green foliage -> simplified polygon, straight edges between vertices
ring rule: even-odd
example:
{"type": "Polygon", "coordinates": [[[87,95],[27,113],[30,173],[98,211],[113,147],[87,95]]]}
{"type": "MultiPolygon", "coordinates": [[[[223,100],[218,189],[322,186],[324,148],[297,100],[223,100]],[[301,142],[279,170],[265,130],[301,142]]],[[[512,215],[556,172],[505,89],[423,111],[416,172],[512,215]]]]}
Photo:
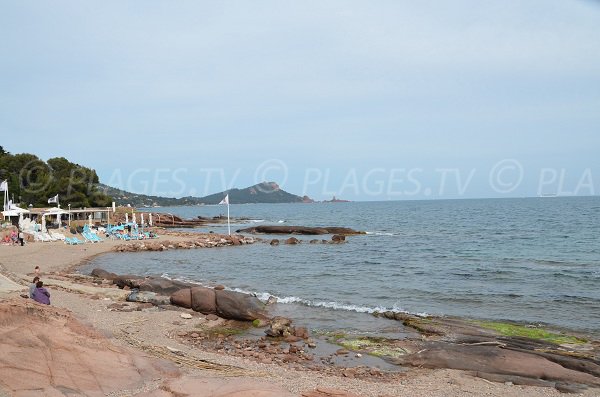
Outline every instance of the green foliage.
{"type": "Polygon", "coordinates": [[[7,152],[0,145],[0,180],[8,180],[9,194],[14,195],[16,202],[20,202],[23,207],[32,204],[36,207],[48,207],[47,199],[58,194],[60,203],[64,205],[69,204],[74,208],[83,207],[105,207],[111,204],[112,199],[98,189],[99,180],[95,171],[69,161],[63,157],[50,159],[46,162],[31,154],[17,154],[13,155],[7,152]]]}
{"type": "Polygon", "coordinates": [[[525,326],[508,323],[498,322],[491,322],[477,321],[476,324],[484,328],[492,329],[500,334],[505,336],[522,337],[550,342],[558,344],[583,344],[587,342],[585,339],[559,333],[552,332],[539,328],[525,326]]]}

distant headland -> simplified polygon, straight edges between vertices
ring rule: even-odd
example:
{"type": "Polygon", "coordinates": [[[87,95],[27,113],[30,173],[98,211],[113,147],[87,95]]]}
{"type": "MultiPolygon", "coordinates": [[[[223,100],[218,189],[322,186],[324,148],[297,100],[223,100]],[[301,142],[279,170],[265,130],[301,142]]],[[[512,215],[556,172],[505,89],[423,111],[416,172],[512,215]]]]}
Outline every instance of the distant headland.
{"type": "Polygon", "coordinates": [[[276,182],[263,182],[258,184],[241,189],[236,188],[202,197],[196,197],[190,196],[179,198],[174,198],[146,195],[129,192],[102,184],[99,185],[99,190],[112,197],[117,205],[130,205],[134,207],[186,206],[197,205],[215,205],[220,203],[226,195],[228,195],[230,204],[269,203],[311,203],[315,202],[309,196],[300,196],[284,191],[276,182]]]}

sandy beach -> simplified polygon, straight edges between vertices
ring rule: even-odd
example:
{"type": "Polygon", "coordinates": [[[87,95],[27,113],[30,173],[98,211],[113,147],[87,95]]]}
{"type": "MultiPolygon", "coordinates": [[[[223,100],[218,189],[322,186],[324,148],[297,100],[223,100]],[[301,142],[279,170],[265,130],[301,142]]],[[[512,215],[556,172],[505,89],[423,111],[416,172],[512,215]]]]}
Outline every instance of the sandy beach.
{"type": "MultiPolygon", "coordinates": [[[[260,363],[245,358],[205,351],[184,343],[176,336],[189,331],[208,321],[202,314],[184,310],[166,310],[144,304],[132,311],[114,310],[115,304],[123,303],[124,296],[118,288],[95,287],[88,282],[79,283],[62,277],[94,256],[113,251],[120,241],[106,241],[102,243],[71,246],[60,242],[30,243],[23,246],[0,246],[0,269],[4,277],[0,282],[0,304],[3,308],[0,324],[4,339],[0,347],[0,396],[14,396],[38,395],[42,389],[45,395],[81,395],[140,396],[144,395],[167,396],[195,395],[200,396],[373,396],[561,396],[557,389],[495,383],[455,370],[411,369],[394,379],[355,379],[310,371],[294,370],[287,366],[260,363]],[[52,306],[43,306],[22,297],[36,265],[40,266],[42,277],[51,294],[52,306]],[[65,359],[91,355],[99,358],[78,372],[80,377],[69,376],[59,382],[57,374],[70,371],[77,367],[77,360],[65,359]],[[60,342],[47,342],[67,331],[78,333],[62,340],[72,348],[88,348],[86,352],[61,353],[60,342]],[[35,343],[41,343],[44,353],[35,364],[22,358],[35,343]],[[133,372],[131,378],[115,380],[113,372],[119,365],[133,372]],[[40,319],[54,328],[38,328],[40,319]],[[83,342],[74,347],[71,341],[81,337],[83,342]],[[183,312],[191,314],[191,319],[181,318],[183,312]],[[92,384],[81,381],[87,377],[93,378],[92,384]],[[18,333],[28,325],[35,325],[23,333],[18,333]],[[94,343],[89,346],[85,343],[93,339],[94,343]],[[109,289],[115,294],[105,294],[109,289]],[[105,354],[119,355],[111,358],[105,354]],[[18,380],[23,375],[27,381],[18,380]]],[[[185,242],[187,238],[181,235],[161,236],[175,242],[185,242]]],[[[590,389],[581,394],[587,396],[599,395],[597,390],[590,389]]]]}

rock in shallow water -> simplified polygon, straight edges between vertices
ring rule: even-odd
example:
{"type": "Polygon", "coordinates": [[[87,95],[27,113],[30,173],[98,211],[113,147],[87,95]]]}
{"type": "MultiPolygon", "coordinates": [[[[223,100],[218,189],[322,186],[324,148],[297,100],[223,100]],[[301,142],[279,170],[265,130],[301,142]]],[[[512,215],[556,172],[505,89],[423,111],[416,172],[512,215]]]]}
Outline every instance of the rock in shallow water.
{"type": "Polygon", "coordinates": [[[256,319],[263,319],[267,317],[264,308],[264,304],[254,296],[234,291],[221,290],[215,291],[216,297],[217,314],[222,318],[248,321],[252,321],[256,319]]]}

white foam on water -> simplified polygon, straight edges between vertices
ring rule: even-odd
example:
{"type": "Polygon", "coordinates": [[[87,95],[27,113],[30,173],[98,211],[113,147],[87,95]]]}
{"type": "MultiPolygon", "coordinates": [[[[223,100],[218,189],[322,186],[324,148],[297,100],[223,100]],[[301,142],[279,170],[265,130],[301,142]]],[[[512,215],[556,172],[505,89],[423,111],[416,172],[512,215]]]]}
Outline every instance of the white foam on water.
{"type": "Polygon", "coordinates": [[[367,231],[366,233],[367,235],[382,236],[395,236],[395,234],[390,232],[385,232],[371,231],[367,231]]]}
{"type": "Polygon", "coordinates": [[[286,221],[284,220],[280,220],[276,223],[283,223],[286,221]]]}
{"type": "Polygon", "coordinates": [[[266,221],[263,219],[249,219],[248,221],[252,223],[261,223],[266,221]]]}
{"type": "Polygon", "coordinates": [[[383,312],[387,311],[408,313],[400,308],[388,308],[380,306],[376,307],[372,307],[348,304],[345,304],[333,301],[325,302],[327,301],[316,301],[316,302],[298,297],[292,296],[282,297],[274,296],[268,293],[261,293],[259,294],[254,294],[259,299],[264,302],[268,301],[271,297],[275,298],[277,303],[286,304],[300,304],[311,307],[318,307],[344,311],[351,311],[359,313],[367,313],[371,314],[377,312],[383,312]]]}
{"type": "MultiPolygon", "coordinates": [[[[243,293],[254,296],[265,304],[270,298],[275,298],[276,302],[283,304],[300,304],[310,307],[325,308],[334,310],[373,314],[374,313],[381,313],[389,311],[396,313],[403,313],[416,315],[422,317],[427,317],[428,313],[411,313],[403,309],[396,304],[391,308],[381,306],[373,307],[339,303],[334,301],[313,301],[293,296],[281,297],[265,292],[256,292],[247,290],[240,288],[231,288],[225,287],[225,290],[243,293]]],[[[188,282],[211,288],[211,286],[206,284],[201,283],[195,280],[180,278],[174,278],[173,280],[188,282]]],[[[167,273],[160,276],[167,279],[171,279],[167,273]]]]}

